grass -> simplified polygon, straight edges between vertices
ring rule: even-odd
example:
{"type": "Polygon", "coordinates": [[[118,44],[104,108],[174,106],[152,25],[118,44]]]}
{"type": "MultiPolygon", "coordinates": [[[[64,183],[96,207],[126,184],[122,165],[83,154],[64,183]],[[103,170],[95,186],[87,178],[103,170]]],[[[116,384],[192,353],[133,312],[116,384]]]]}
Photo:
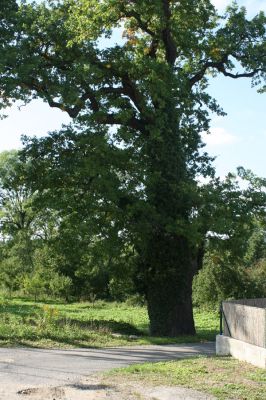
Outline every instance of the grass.
{"type": "Polygon", "coordinates": [[[147,310],[143,307],[131,306],[124,303],[109,303],[98,301],[94,304],[88,303],[74,303],[70,304],[47,302],[35,302],[26,299],[17,298],[10,300],[0,299],[0,346],[28,346],[48,348],[89,347],[103,347],[136,344],[160,344],[194,342],[213,340],[218,330],[218,313],[212,312],[195,311],[195,318],[197,330],[197,335],[172,338],[150,337],[148,333],[148,321],[147,310]]]}
{"type": "Polygon", "coordinates": [[[199,357],[197,358],[166,362],[140,364],[131,366],[127,368],[114,370],[108,373],[105,379],[106,382],[111,379],[112,383],[117,382],[135,382],[142,383],[143,388],[149,385],[154,386],[182,386],[210,394],[221,400],[266,400],[266,371],[252,366],[246,363],[238,361],[229,357],[199,357]]]}

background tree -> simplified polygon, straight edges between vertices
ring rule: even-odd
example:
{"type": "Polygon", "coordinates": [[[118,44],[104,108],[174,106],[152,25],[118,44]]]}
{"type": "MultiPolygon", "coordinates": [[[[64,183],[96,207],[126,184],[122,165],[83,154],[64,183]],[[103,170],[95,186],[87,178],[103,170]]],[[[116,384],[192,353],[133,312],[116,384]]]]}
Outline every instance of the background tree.
{"type": "Polygon", "coordinates": [[[127,160],[129,152],[114,147],[106,142],[106,131],[93,131],[78,133],[69,127],[59,133],[54,133],[41,140],[29,141],[30,152],[24,161],[30,166],[27,176],[27,184],[37,190],[39,194],[35,201],[35,207],[40,210],[50,209],[56,212],[58,224],[58,230],[52,242],[52,251],[59,255],[57,271],[72,278],[75,295],[86,298],[91,291],[101,298],[107,298],[111,296],[108,287],[110,279],[117,280],[118,273],[127,276],[132,269],[131,255],[133,251],[129,245],[130,240],[125,230],[124,208],[129,201],[132,191],[132,182],[129,187],[125,185],[132,168],[127,160]]]}
{"type": "Polygon", "coordinates": [[[239,167],[237,175],[229,173],[224,181],[217,179],[202,187],[204,198],[208,197],[208,206],[201,207],[201,217],[204,221],[206,234],[204,244],[204,250],[202,254],[203,269],[195,277],[193,287],[193,297],[195,305],[217,306],[222,300],[234,298],[265,297],[265,274],[266,270],[265,255],[266,248],[265,233],[265,212],[266,196],[265,187],[266,183],[265,179],[256,177],[251,171],[239,167]]]}
{"type": "MultiPolygon", "coordinates": [[[[59,257],[51,245],[51,239],[54,240],[58,233],[58,222],[54,211],[45,207],[38,207],[39,200],[38,193],[33,191],[26,183],[25,176],[26,176],[27,164],[21,162],[16,151],[0,152],[0,255],[0,275],[2,283],[9,291],[10,295],[16,290],[26,289],[29,294],[34,292],[34,296],[42,294],[56,293],[55,287],[58,280],[58,264],[59,257]],[[51,290],[50,282],[54,280],[53,290],[51,290]]],[[[62,292],[61,288],[57,284],[58,290],[57,296],[62,292]]],[[[65,278],[61,275],[62,281],[61,287],[65,278]]]]}
{"type": "MultiPolygon", "coordinates": [[[[22,290],[31,295],[71,298],[90,298],[91,293],[102,299],[122,299],[133,292],[131,251],[127,247],[125,238],[119,238],[117,233],[120,228],[115,223],[114,207],[103,203],[101,209],[97,204],[103,197],[94,199],[87,187],[91,165],[95,167],[99,153],[94,154],[94,160],[84,164],[77,145],[72,150],[68,149],[65,156],[61,155],[56,167],[51,165],[55,161],[46,156],[45,164],[37,168],[50,170],[49,179],[50,184],[56,191],[46,189],[41,194],[42,186],[38,183],[38,190],[33,189],[26,179],[30,165],[28,161],[21,162],[17,152],[4,152],[0,154],[0,230],[1,240],[0,263],[0,274],[4,287],[8,289],[10,294],[15,291],[22,290]],[[59,182],[57,182],[52,172],[62,168],[59,182]],[[112,228],[107,230],[106,225],[110,223],[112,217],[112,228]],[[77,193],[80,200],[77,204],[77,193]]],[[[48,138],[44,141],[46,146],[56,143],[56,134],[54,138],[48,138]]],[[[106,172],[110,183],[111,174],[107,165],[106,172]]],[[[58,150],[54,153],[58,160],[58,150]]],[[[95,177],[95,185],[99,185],[95,177]]],[[[101,173],[98,166],[97,174],[101,173]]],[[[101,174],[103,179],[104,169],[101,174]]]]}
{"type": "Polygon", "coordinates": [[[11,291],[19,287],[19,282],[24,274],[32,270],[33,264],[32,260],[33,248],[31,237],[33,233],[32,226],[33,221],[36,215],[32,208],[32,193],[30,188],[26,187],[24,179],[25,173],[24,165],[20,162],[17,151],[5,152],[0,154],[0,219],[1,251],[1,272],[2,281],[5,285],[11,291]]]}
{"type": "MultiPolygon", "coordinates": [[[[128,175],[120,168],[124,181],[122,187],[130,194],[123,203],[125,217],[121,219],[125,235],[129,237],[138,257],[138,272],[147,300],[152,334],[174,336],[180,334],[191,334],[195,332],[192,309],[191,292],[193,276],[197,272],[199,255],[202,250],[203,230],[195,213],[202,201],[197,182],[198,175],[211,175],[210,159],[202,150],[200,133],[209,127],[209,110],[222,114],[215,101],[207,94],[208,76],[220,74],[233,78],[253,78],[254,85],[265,79],[265,17],[262,12],[249,21],[243,8],[239,9],[235,3],[228,8],[225,17],[219,18],[210,0],[190,0],[182,1],[160,0],[151,2],[146,0],[126,1],[64,0],[38,4],[21,4],[15,12],[7,10],[2,18],[9,29],[2,42],[0,68],[2,106],[9,105],[11,100],[21,99],[28,101],[39,96],[51,105],[67,112],[75,121],[75,131],[95,135],[98,130],[105,133],[106,158],[112,169],[116,162],[114,155],[123,146],[130,166],[136,167],[128,175]],[[124,29],[123,41],[116,45],[110,39],[114,28],[124,29]],[[105,39],[105,46],[101,45],[101,39],[105,39]]],[[[121,206],[121,188],[112,181],[106,187],[105,202],[115,208],[121,206]]],[[[91,198],[99,196],[99,186],[90,186],[91,198]]],[[[33,166],[39,155],[28,147],[33,166]]],[[[100,189],[99,206],[104,191],[100,189]]],[[[90,155],[84,154],[84,160],[89,160],[90,155]]]]}

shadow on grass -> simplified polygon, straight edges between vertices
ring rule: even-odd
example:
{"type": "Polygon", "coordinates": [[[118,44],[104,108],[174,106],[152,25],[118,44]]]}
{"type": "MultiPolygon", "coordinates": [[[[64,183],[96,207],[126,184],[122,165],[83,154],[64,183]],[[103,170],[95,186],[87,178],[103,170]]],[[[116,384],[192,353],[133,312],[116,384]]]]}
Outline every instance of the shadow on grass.
{"type": "Polygon", "coordinates": [[[0,297],[0,303],[1,301],[1,300],[5,302],[12,302],[14,301],[19,303],[20,301],[23,305],[26,303],[32,303],[32,305],[36,304],[42,304],[61,305],[70,305],[74,303],[75,303],[75,301],[71,301],[67,302],[62,299],[53,299],[42,297],[44,298],[38,298],[37,297],[36,302],[33,297],[0,297]]]}
{"type": "Polygon", "coordinates": [[[197,334],[196,336],[201,339],[207,341],[215,341],[216,335],[220,332],[216,329],[212,329],[210,330],[202,329],[198,328],[197,330],[197,334]]]}
{"type": "Polygon", "coordinates": [[[1,314],[8,313],[21,316],[24,316],[36,313],[37,310],[38,312],[41,308],[42,307],[38,304],[30,304],[32,305],[24,304],[23,305],[17,304],[5,303],[1,304],[0,302],[0,312],[1,314]]]}
{"type": "MultiPolygon", "coordinates": [[[[86,329],[94,331],[101,333],[101,331],[104,333],[115,333],[123,335],[135,335],[140,336],[144,333],[133,325],[125,322],[112,320],[104,320],[92,319],[88,321],[83,321],[75,319],[68,319],[68,323],[82,329],[86,329]]],[[[65,321],[63,319],[61,323],[65,321]]],[[[60,319],[59,322],[60,324],[60,319]]]]}
{"type": "MultiPolygon", "coordinates": [[[[66,303],[51,301],[44,301],[42,302],[38,301],[35,303],[31,300],[24,300],[23,298],[23,303],[19,303],[20,299],[14,299],[10,300],[0,301],[0,314],[8,313],[19,316],[24,316],[35,315],[35,314],[43,311],[43,306],[47,305],[52,307],[54,305],[59,306],[61,305],[66,306],[66,303]],[[13,301],[17,300],[17,302],[13,301]]],[[[72,311],[76,314],[77,314],[78,310],[76,309],[72,311]]],[[[68,310],[67,309],[67,313],[72,312],[68,310]]],[[[61,312],[60,309],[59,312],[61,312]]]]}
{"type": "Polygon", "coordinates": [[[97,349],[101,348],[117,346],[144,345],[163,345],[178,344],[201,343],[209,341],[209,340],[198,335],[194,336],[182,336],[173,338],[167,337],[152,337],[147,335],[140,336],[136,339],[126,335],[119,337],[110,338],[110,332],[108,335],[99,333],[99,338],[92,337],[90,340],[89,333],[84,337],[84,332],[77,333],[75,338],[62,335],[62,336],[52,332],[44,332],[37,335],[30,335],[22,339],[21,337],[0,337],[0,347],[16,347],[43,348],[84,348],[82,349],[91,348],[97,349]]]}
{"type": "Polygon", "coordinates": [[[84,311],[85,310],[93,310],[91,311],[96,310],[94,311],[99,310],[106,309],[106,304],[103,303],[103,304],[96,303],[94,304],[88,302],[83,304],[81,302],[80,304],[82,305],[79,305],[79,309],[84,311]]]}

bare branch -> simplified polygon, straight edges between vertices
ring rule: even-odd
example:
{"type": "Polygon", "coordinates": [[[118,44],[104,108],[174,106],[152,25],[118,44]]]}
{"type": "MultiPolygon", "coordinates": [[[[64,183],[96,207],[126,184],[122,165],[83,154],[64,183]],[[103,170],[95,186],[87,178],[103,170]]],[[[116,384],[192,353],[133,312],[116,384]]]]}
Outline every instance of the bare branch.
{"type": "Polygon", "coordinates": [[[249,78],[254,76],[259,72],[263,70],[259,68],[254,69],[254,70],[249,72],[237,73],[235,74],[231,72],[226,70],[226,64],[228,60],[229,55],[227,54],[222,57],[221,61],[216,62],[208,61],[203,65],[202,69],[198,72],[191,78],[190,79],[190,85],[191,87],[202,79],[209,68],[213,68],[220,72],[225,76],[226,76],[230,77],[234,79],[243,78],[249,78]]]}
{"type": "Polygon", "coordinates": [[[230,77],[234,79],[243,78],[248,78],[253,77],[259,72],[263,70],[261,69],[254,69],[253,71],[244,73],[240,73],[234,74],[229,72],[224,69],[219,71],[222,72],[224,76],[226,76],[230,77]]]}

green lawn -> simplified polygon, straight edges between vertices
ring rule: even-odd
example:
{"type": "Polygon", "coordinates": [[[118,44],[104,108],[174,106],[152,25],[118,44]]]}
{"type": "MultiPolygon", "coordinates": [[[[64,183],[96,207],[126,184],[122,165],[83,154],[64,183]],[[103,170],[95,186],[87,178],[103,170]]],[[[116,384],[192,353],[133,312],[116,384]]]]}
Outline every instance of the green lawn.
{"type": "Polygon", "coordinates": [[[73,347],[97,347],[136,344],[159,344],[192,342],[214,340],[218,329],[219,318],[218,313],[210,312],[202,312],[195,310],[195,317],[197,329],[197,335],[174,338],[149,337],[148,332],[148,320],[146,308],[130,306],[124,303],[109,303],[98,301],[94,304],[88,303],[76,303],[68,304],[47,302],[43,303],[17,298],[10,300],[0,299],[0,346],[6,346],[15,345],[41,347],[58,347],[62,348],[73,347]]]}
{"type": "Polygon", "coordinates": [[[127,368],[114,370],[108,373],[104,381],[106,384],[110,380],[113,384],[116,382],[120,383],[124,381],[128,384],[131,382],[142,382],[142,386],[182,386],[203,392],[213,395],[220,400],[266,400],[266,371],[252,366],[246,363],[238,361],[229,357],[200,357],[196,358],[168,362],[150,363],[131,366],[127,368]]]}

